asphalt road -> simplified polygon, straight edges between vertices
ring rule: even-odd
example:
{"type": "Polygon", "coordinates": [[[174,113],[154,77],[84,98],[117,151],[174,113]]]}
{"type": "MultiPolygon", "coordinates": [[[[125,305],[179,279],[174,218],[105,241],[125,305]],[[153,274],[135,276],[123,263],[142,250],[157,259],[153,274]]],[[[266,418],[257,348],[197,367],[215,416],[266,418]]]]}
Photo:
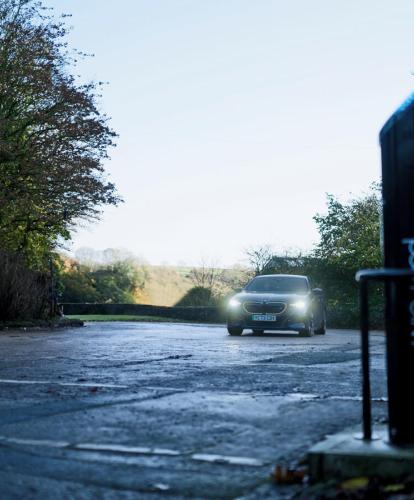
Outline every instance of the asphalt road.
{"type": "MultiPolygon", "coordinates": [[[[268,481],[269,474],[276,464],[293,464],[326,435],[359,423],[361,419],[359,334],[354,331],[330,331],[324,336],[300,339],[296,334],[230,337],[222,326],[157,323],[99,323],[77,329],[49,332],[0,332],[0,498],[123,498],[193,497],[200,498],[278,498],[290,494],[292,490],[276,487],[268,481]]],[[[374,413],[377,420],[386,416],[384,360],[384,336],[376,332],[372,337],[372,369],[374,413]]]]}

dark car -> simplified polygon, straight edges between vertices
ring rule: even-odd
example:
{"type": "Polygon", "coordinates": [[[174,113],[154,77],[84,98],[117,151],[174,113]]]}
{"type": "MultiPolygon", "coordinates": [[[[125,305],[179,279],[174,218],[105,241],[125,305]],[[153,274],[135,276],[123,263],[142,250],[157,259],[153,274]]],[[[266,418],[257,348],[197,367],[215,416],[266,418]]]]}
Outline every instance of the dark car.
{"type": "Polygon", "coordinates": [[[322,290],[318,289],[311,290],[309,279],[305,276],[276,274],[258,276],[253,279],[238,293],[229,300],[227,312],[227,328],[230,335],[241,335],[244,329],[251,329],[255,333],[261,333],[265,330],[286,331],[297,331],[302,336],[310,336],[314,334],[326,334],[326,311],[325,302],[322,290]]]}

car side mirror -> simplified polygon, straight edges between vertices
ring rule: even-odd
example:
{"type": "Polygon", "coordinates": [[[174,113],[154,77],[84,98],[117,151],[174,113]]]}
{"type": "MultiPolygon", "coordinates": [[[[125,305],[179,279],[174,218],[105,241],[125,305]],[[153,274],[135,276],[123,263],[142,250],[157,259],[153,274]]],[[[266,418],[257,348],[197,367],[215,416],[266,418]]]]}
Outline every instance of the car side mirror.
{"type": "Polygon", "coordinates": [[[324,293],[322,289],[320,288],[316,288],[312,290],[312,292],[315,296],[322,297],[323,297],[324,293]]]}

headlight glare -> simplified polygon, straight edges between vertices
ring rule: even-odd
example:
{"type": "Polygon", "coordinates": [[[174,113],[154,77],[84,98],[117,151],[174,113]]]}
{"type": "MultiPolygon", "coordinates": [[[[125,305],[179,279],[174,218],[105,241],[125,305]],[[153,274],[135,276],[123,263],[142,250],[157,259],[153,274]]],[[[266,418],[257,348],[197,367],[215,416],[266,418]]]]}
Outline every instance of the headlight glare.
{"type": "Polygon", "coordinates": [[[240,301],[234,298],[233,298],[229,300],[228,307],[231,309],[235,309],[239,307],[240,307],[241,303],[240,301]]]}
{"type": "Polygon", "coordinates": [[[308,305],[306,301],[302,300],[301,300],[291,303],[291,307],[292,307],[299,311],[304,311],[306,310],[308,305]]]}

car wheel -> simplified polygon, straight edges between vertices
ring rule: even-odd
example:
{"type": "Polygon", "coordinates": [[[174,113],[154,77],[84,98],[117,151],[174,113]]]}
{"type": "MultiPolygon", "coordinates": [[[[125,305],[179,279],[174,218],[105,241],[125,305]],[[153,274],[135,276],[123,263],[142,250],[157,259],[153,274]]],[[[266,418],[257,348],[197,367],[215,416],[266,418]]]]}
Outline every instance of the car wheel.
{"type": "Polygon", "coordinates": [[[326,324],[324,320],[320,328],[316,329],[315,330],[315,334],[318,335],[325,335],[326,333],[326,324]]]}
{"type": "Polygon", "coordinates": [[[322,320],[318,329],[315,329],[315,334],[320,335],[324,335],[326,332],[326,309],[323,313],[322,320]]]}
{"type": "Polygon", "coordinates": [[[254,329],[252,330],[254,334],[263,334],[264,332],[264,330],[260,329],[254,329]]]}
{"type": "Polygon", "coordinates": [[[238,336],[242,335],[243,329],[244,328],[238,327],[232,327],[228,326],[227,328],[229,335],[234,336],[238,336]]]}
{"type": "Polygon", "coordinates": [[[312,321],[309,321],[305,326],[305,328],[301,329],[299,332],[299,336],[302,337],[310,337],[314,335],[314,331],[312,321]]]}

